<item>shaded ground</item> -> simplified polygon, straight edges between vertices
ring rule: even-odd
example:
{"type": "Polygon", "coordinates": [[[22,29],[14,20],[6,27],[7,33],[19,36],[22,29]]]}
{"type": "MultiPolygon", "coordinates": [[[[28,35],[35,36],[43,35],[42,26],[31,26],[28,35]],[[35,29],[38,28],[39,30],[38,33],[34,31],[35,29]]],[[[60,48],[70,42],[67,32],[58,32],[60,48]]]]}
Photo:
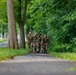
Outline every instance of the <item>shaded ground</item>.
{"type": "Polygon", "coordinates": [[[10,60],[2,61],[0,64],[0,75],[76,75],[76,71],[71,70],[71,68],[75,68],[76,67],[76,63],[71,61],[68,61],[52,57],[51,57],[47,54],[38,54],[33,53],[29,54],[22,56],[17,57],[12,60],[10,60]]]}

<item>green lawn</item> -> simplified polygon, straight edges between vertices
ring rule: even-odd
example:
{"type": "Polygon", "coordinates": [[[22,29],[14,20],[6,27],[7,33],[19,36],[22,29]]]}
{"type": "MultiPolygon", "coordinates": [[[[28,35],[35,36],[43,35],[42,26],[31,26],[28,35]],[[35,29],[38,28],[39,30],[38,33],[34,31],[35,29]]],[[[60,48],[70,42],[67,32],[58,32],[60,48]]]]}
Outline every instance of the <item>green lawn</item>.
{"type": "Polygon", "coordinates": [[[67,53],[69,52],[65,53],[55,52],[50,52],[50,55],[54,56],[58,58],[67,59],[68,60],[72,60],[76,61],[76,53],[67,53]]]}
{"type": "Polygon", "coordinates": [[[28,49],[15,49],[17,50],[5,48],[0,48],[0,61],[10,58],[13,56],[18,56],[23,55],[29,53],[28,49]]]}
{"type": "Polygon", "coordinates": [[[74,67],[72,68],[70,68],[69,71],[76,71],[76,68],[74,67]]]}
{"type": "Polygon", "coordinates": [[[7,41],[8,40],[1,40],[0,38],[0,43],[7,41]]]}

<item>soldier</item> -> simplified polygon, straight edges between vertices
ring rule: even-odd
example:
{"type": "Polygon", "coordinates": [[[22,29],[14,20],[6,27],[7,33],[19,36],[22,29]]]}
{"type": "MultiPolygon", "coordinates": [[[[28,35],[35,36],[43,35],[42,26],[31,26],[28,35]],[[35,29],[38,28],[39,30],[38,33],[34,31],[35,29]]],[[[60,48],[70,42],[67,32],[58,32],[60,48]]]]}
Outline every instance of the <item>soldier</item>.
{"type": "Polygon", "coordinates": [[[47,53],[47,49],[49,44],[49,39],[46,34],[43,39],[43,43],[44,53],[47,53]]]}
{"type": "Polygon", "coordinates": [[[38,53],[42,52],[41,51],[41,46],[42,38],[41,34],[38,34],[38,38],[37,36],[38,42],[38,53]]]}
{"type": "Polygon", "coordinates": [[[29,32],[27,36],[27,40],[29,48],[30,49],[32,49],[33,37],[32,32],[29,32]]]}
{"type": "Polygon", "coordinates": [[[38,39],[37,38],[38,34],[36,34],[33,38],[33,52],[37,53],[38,51],[38,39]]]}
{"type": "Polygon", "coordinates": [[[41,34],[41,48],[40,53],[44,53],[44,49],[43,40],[43,36],[41,34]]]}

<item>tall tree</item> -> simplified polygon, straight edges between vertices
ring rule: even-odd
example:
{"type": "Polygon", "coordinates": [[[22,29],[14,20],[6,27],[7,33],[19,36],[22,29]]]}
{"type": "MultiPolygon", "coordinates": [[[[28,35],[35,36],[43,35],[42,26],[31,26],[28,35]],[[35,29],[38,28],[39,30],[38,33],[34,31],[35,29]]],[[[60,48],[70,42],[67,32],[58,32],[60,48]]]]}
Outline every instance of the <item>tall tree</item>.
{"type": "Polygon", "coordinates": [[[8,22],[8,30],[9,34],[8,35],[8,47],[11,48],[15,49],[18,48],[17,36],[16,31],[16,25],[15,21],[14,16],[13,4],[13,0],[7,0],[7,10],[8,22]]]}
{"type": "Polygon", "coordinates": [[[20,30],[20,46],[21,48],[25,48],[25,39],[24,26],[26,22],[26,17],[27,5],[27,0],[24,0],[22,3],[22,0],[18,0],[18,22],[20,30]],[[23,4],[24,2],[24,6],[23,4]]]}

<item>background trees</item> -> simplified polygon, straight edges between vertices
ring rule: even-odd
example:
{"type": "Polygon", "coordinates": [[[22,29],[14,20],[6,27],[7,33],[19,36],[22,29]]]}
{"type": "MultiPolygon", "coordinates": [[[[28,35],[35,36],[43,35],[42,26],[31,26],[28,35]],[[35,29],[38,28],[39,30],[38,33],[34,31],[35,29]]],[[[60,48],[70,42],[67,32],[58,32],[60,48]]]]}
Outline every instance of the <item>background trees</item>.
{"type": "Polygon", "coordinates": [[[26,18],[27,6],[30,1],[31,0],[14,0],[14,9],[16,22],[18,23],[20,32],[20,46],[21,48],[25,48],[25,30],[23,29],[27,26],[25,26],[26,22],[26,18]]]}
{"type": "Polygon", "coordinates": [[[8,28],[7,30],[7,25],[6,21],[0,20],[0,35],[1,39],[7,39],[7,32],[8,28]]]}
{"type": "Polygon", "coordinates": [[[6,12],[6,8],[5,4],[6,6],[6,1],[4,0],[0,0],[0,37],[1,39],[6,39],[7,35],[7,21],[6,12]],[[5,37],[6,38],[4,38],[4,37],[5,37]]]}
{"type": "MultiPolygon", "coordinates": [[[[17,25],[19,25],[19,26],[18,32],[20,29],[20,46],[21,48],[25,48],[25,37],[24,26],[26,22],[26,14],[27,6],[27,2],[31,1],[29,0],[28,1],[26,0],[22,1],[24,0],[13,0],[14,6],[14,14],[16,22],[17,25]]],[[[2,20],[6,19],[6,23],[7,22],[7,18],[6,9],[5,4],[6,6],[6,1],[4,0],[3,1],[1,0],[1,4],[2,2],[0,9],[1,7],[1,10],[2,12],[0,12],[0,15],[2,20]],[[6,13],[2,13],[3,11],[6,13]],[[3,16],[2,17],[2,15],[3,15],[3,16]],[[4,15],[5,15],[5,16],[4,17],[4,15]]],[[[2,26],[3,26],[3,25],[2,24],[2,26]]],[[[17,27],[18,27],[18,26],[17,26],[17,27]]]]}
{"type": "Polygon", "coordinates": [[[14,9],[15,15],[17,17],[15,17],[17,24],[18,22],[20,33],[20,46],[21,48],[25,48],[25,37],[24,26],[26,22],[26,18],[27,4],[28,0],[15,0],[14,3],[14,7],[15,11],[14,9]]]}
{"type": "Polygon", "coordinates": [[[72,52],[72,51],[76,52],[76,48],[75,45],[76,47],[75,41],[76,43],[76,27],[75,23],[76,19],[76,0],[66,0],[68,1],[64,0],[43,0],[45,1],[41,0],[32,0],[30,4],[29,3],[29,7],[27,13],[27,18],[28,18],[27,22],[27,26],[26,29],[28,34],[29,29],[32,29],[32,31],[38,32],[42,34],[46,34],[48,35],[50,39],[50,43],[49,50],[60,52],[67,51],[72,52]]]}
{"type": "MultiPolygon", "coordinates": [[[[28,33],[30,31],[34,32],[35,33],[41,33],[42,35],[47,34],[49,36],[50,40],[49,51],[58,51],[56,52],[61,51],[59,52],[65,51],[63,52],[67,51],[72,52],[72,51],[76,52],[76,46],[75,48],[76,44],[76,24],[75,26],[76,20],[76,0],[27,0],[29,1],[25,0],[14,0],[14,10],[16,22],[17,25],[18,23],[20,31],[20,36],[21,40],[20,42],[21,48],[24,48],[25,46],[25,41],[24,37],[25,37],[24,35],[28,33]],[[27,21],[26,19],[27,17],[27,21]],[[25,31],[26,29],[26,33],[25,31]]],[[[6,7],[3,7],[3,4],[7,3],[6,2],[5,0],[1,0],[0,3],[0,18],[1,16],[0,20],[3,21],[3,24],[7,24],[6,9],[6,7]]],[[[3,31],[7,31],[5,26],[8,26],[6,25],[2,26],[1,22],[0,21],[0,26],[5,28],[3,30],[3,31]]],[[[2,27],[1,29],[0,31],[2,31],[2,27]]]]}

